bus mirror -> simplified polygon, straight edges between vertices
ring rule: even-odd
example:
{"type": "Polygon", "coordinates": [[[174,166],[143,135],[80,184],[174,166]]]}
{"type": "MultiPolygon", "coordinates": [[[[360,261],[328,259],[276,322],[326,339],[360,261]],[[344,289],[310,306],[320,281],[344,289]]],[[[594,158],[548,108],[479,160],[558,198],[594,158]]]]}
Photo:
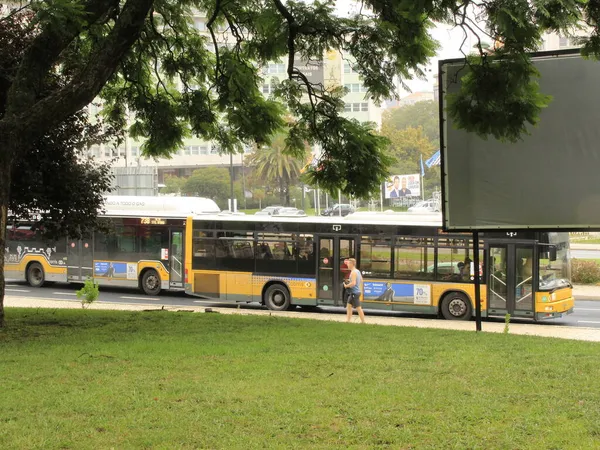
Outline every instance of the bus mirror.
{"type": "Polygon", "coordinates": [[[548,251],[549,257],[548,259],[551,261],[556,261],[557,259],[557,250],[556,246],[552,245],[553,246],[550,246],[548,251]]]}

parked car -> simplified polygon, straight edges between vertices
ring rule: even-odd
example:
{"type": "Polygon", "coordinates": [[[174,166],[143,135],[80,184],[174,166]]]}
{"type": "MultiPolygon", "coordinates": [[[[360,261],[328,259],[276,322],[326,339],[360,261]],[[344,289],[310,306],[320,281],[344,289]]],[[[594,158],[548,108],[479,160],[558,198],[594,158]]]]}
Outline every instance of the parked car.
{"type": "Polygon", "coordinates": [[[425,200],[427,201],[422,201],[408,208],[409,213],[410,212],[439,212],[439,208],[435,202],[431,200],[425,200]]]}
{"type": "Polygon", "coordinates": [[[256,212],[255,215],[277,215],[278,211],[284,207],[280,206],[270,206],[264,208],[260,211],[256,212]]]}
{"type": "Polygon", "coordinates": [[[323,216],[346,216],[355,212],[355,208],[349,204],[335,204],[330,208],[328,208],[322,211],[321,214],[323,216]]]}
{"type": "Polygon", "coordinates": [[[300,210],[295,208],[282,208],[277,214],[278,217],[303,217],[307,216],[307,215],[304,210],[300,210]]]}
{"type": "Polygon", "coordinates": [[[295,212],[299,210],[298,209],[294,207],[281,207],[283,208],[279,208],[273,215],[287,215],[295,212]]]}
{"type": "MultiPolygon", "coordinates": [[[[456,275],[460,274],[460,269],[457,263],[447,262],[439,262],[437,270],[438,275],[456,275]]],[[[433,265],[428,266],[427,271],[429,273],[433,273],[435,265],[431,264],[433,265]]]]}

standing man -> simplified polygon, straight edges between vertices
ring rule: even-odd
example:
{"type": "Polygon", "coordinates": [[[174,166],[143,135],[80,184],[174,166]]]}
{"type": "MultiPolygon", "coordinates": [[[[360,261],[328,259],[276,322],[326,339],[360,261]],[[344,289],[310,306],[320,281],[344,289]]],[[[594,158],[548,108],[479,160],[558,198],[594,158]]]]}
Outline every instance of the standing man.
{"type": "Polygon", "coordinates": [[[407,181],[406,177],[402,179],[402,188],[399,192],[398,196],[401,197],[410,196],[411,194],[410,188],[409,190],[407,186],[407,181]]]}
{"type": "Polygon", "coordinates": [[[351,321],[353,313],[353,307],[357,310],[362,324],[365,323],[365,317],[361,305],[361,294],[362,276],[360,272],[356,267],[356,261],[353,257],[346,260],[346,261],[350,274],[349,278],[344,282],[344,286],[348,292],[346,310],[347,308],[347,322],[351,321]]]}
{"type": "Polygon", "coordinates": [[[389,196],[391,198],[396,198],[400,197],[400,180],[398,176],[394,176],[393,181],[393,186],[389,196]]]}

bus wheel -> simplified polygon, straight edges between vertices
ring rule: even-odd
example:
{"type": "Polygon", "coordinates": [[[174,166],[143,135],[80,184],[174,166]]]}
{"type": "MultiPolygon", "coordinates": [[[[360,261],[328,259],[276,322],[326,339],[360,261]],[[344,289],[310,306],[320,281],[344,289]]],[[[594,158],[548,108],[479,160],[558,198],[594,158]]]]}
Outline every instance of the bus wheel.
{"type": "Polygon", "coordinates": [[[160,277],[155,270],[147,270],[142,277],[142,281],[141,285],[143,292],[147,295],[151,296],[158,295],[161,290],[161,282],[160,277]]]}
{"type": "Polygon", "coordinates": [[[35,262],[31,264],[27,267],[26,277],[27,281],[30,286],[38,288],[43,286],[45,281],[45,275],[44,270],[40,263],[35,262]]]}
{"type": "Polygon", "coordinates": [[[448,320],[470,320],[472,313],[472,309],[470,301],[463,293],[453,292],[448,294],[443,298],[441,306],[443,317],[448,320]]]}
{"type": "Polygon", "coordinates": [[[274,284],[269,286],[265,292],[263,300],[265,305],[271,310],[279,311],[283,311],[288,310],[290,306],[291,300],[289,292],[286,287],[280,284],[274,284]]]}

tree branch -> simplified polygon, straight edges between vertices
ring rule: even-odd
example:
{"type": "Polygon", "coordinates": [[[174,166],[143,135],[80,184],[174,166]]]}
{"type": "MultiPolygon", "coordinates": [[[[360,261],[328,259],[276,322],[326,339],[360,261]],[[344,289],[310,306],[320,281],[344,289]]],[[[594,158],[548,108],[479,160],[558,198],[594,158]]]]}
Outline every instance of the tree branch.
{"type": "Polygon", "coordinates": [[[21,111],[35,103],[48,73],[56,63],[60,55],[75,38],[87,25],[95,22],[109,11],[115,4],[116,0],[89,0],[84,6],[85,21],[81,22],[76,18],[68,19],[62,24],[47,23],[41,33],[36,36],[25,53],[15,75],[13,83],[8,93],[6,113],[8,115],[21,111]]]}
{"type": "Polygon", "coordinates": [[[216,0],[215,9],[211,17],[207,23],[207,27],[211,35],[215,52],[215,57],[216,61],[215,66],[215,74],[220,73],[220,67],[219,50],[218,45],[215,34],[213,29],[213,25],[218,16],[221,8],[221,0],[216,0]]]}
{"type": "Polygon", "coordinates": [[[91,54],[87,64],[78,75],[74,76],[71,82],[61,89],[36,103],[31,108],[23,110],[21,116],[5,117],[0,122],[0,126],[4,120],[10,120],[16,129],[28,129],[29,139],[38,137],[37,129],[45,130],[59,123],[67,117],[89,104],[100,91],[107,81],[114,73],[123,58],[139,37],[154,0],[127,0],[118,17],[113,28],[105,38],[98,42],[96,48],[91,54]]]}
{"type": "Polygon", "coordinates": [[[280,14],[284,17],[288,24],[288,74],[288,75],[291,80],[294,72],[295,44],[295,40],[298,30],[298,25],[294,17],[281,1],[282,0],[272,0],[280,14]]]}

